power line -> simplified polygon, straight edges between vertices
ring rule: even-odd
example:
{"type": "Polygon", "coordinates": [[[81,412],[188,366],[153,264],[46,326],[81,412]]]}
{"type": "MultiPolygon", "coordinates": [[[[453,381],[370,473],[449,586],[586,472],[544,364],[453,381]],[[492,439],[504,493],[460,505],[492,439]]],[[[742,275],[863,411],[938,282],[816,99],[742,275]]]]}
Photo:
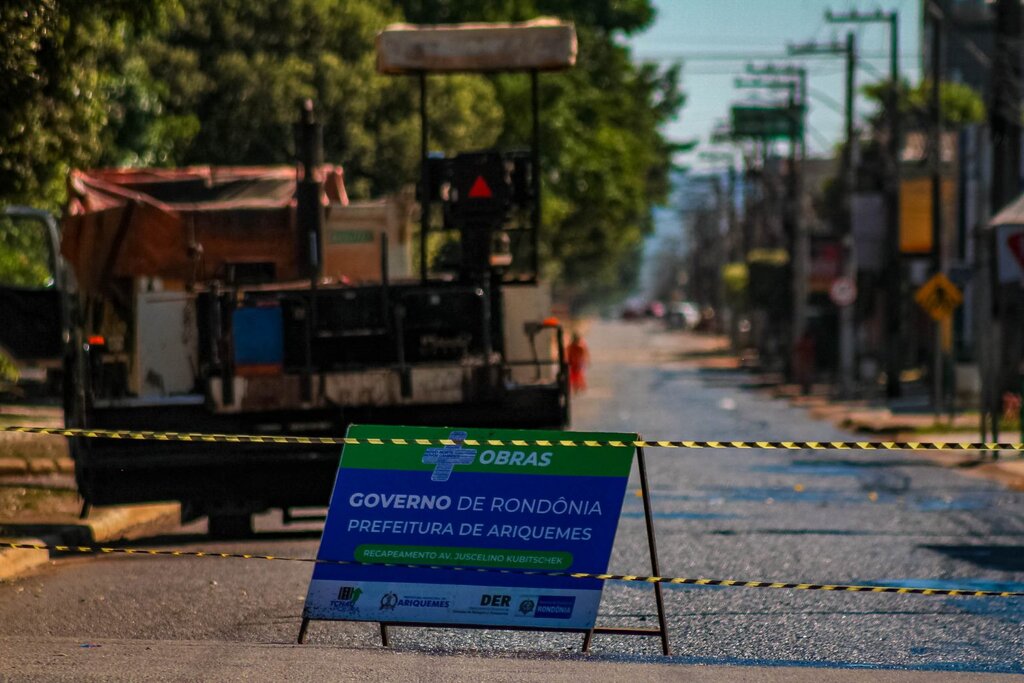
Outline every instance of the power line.
{"type": "MultiPolygon", "coordinates": [[[[728,52],[724,51],[706,52],[672,51],[633,51],[634,60],[647,61],[726,61],[775,60],[793,59],[784,51],[746,51],[728,52]]],[[[858,55],[860,59],[889,59],[888,52],[864,52],[858,55]]],[[[917,53],[901,53],[899,57],[901,61],[906,60],[917,62],[921,56],[917,53]]],[[[805,58],[824,58],[830,55],[806,55],[805,58]]]]}
{"type": "MultiPolygon", "coordinates": [[[[734,75],[738,73],[737,66],[723,64],[719,65],[713,64],[693,66],[684,65],[682,75],[716,75],[720,74],[727,75],[734,75]]],[[[838,66],[834,63],[825,63],[823,62],[807,67],[808,73],[818,76],[828,76],[837,74],[843,71],[842,67],[838,66]]]]}
{"type": "Polygon", "coordinates": [[[845,109],[843,105],[829,95],[822,91],[814,88],[808,87],[808,94],[813,98],[825,105],[830,109],[840,114],[845,114],[845,109]]]}
{"type": "Polygon", "coordinates": [[[876,68],[868,62],[858,62],[858,68],[863,70],[871,74],[871,75],[884,81],[889,79],[889,76],[883,73],[876,68]]]}
{"type": "Polygon", "coordinates": [[[811,124],[809,120],[805,122],[805,129],[812,134],[811,135],[822,149],[825,151],[829,151],[835,145],[834,141],[831,141],[823,134],[811,124]]]}

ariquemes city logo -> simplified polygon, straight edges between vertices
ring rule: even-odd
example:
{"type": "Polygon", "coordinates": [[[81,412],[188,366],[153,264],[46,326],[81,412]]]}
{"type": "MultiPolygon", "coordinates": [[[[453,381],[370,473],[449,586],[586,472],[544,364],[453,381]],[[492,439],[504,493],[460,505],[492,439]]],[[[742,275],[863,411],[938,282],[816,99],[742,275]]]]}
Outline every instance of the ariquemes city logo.
{"type": "Polygon", "coordinates": [[[381,598],[379,607],[381,611],[393,611],[399,603],[399,596],[393,592],[387,592],[381,598]]]}

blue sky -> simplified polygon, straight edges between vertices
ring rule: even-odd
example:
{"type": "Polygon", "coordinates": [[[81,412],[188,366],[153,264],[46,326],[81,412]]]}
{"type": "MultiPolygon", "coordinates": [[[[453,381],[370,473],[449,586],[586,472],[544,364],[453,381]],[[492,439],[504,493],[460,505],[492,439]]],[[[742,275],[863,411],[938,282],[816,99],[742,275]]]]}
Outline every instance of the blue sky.
{"type": "MultiPolygon", "coordinates": [[[[899,11],[901,67],[904,76],[916,82],[920,75],[920,0],[890,0],[886,3],[815,0],[654,0],[659,15],[650,29],[629,39],[637,60],[683,61],[682,82],[688,99],[678,118],[665,128],[670,138],[679,140],[698,139],[707,142],[715,121],[726,118],[731,103],[752,98],[752,91],[735,89],[733,79],[743,74],[746,63],[803,63],[808,69],[811,95],[807,141],[810,154],[827,154],[843,133],[844,61],[841,56],[787,57],[787,43],[843,41],[849,29],[857,32],[861,64],[857,74],[858,87],[888,75],[889,27],[885,24],[830,24],[824,20],[825,11],[845,12],[855,8],[867,13],[878,9],[899,11]]],[[[858,104],[859,115],[869,110],[861,100],[858,104]]]]}

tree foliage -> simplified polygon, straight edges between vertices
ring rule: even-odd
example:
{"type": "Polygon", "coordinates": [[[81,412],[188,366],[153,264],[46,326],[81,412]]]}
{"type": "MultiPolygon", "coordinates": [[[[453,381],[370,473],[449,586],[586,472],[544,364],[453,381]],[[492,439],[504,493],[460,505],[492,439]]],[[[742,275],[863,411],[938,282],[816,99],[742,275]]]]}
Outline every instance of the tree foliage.
{"type": "Polygon", "coordinates": [[[578,0],[572,3],[561,0],[394,0],[404,12],[408,20],[415,23],[449,23],[479,21],[524,21],[540,16],[556,16],[602,32],[620,31],[626,33],[632,33],[647,27],[654,19],[654,10],[649,0],[578,0]]]}
{"type": "MultiPolygon", "coordinates": [[[[291,162],[293,153],[292,127],[300,99],[313,98],[325,130],[325,159],[345,166],[348,189],[355,197],[376,195],[415,181],[419,154],[416,81],[380,75],[375,72],[374,35],[393,21],[438,22],[523,20],[550,14],[576,21],[581,46],[576,70],[541,76],[544,206],[542,257],[547,274],[589,293],[615,288],[635,276],[639,244],[650,229],[650,205],[664,198],[672,149],[657,130],[682,106],[678,69],[635,65],[619,37],[645,28],[654,17],[650,0],[390,0],[118,0],[96,3],[85,0],[43,0],[0,5],[0,132],[0,200],[57,208],[68,168],[102,165],[264,164],[291,162]]],[[[523,145],[530,140],[529,79],[516,74],[483,78],[460,76],[430,78],[431,148],[447,152],[523,145]]]]}
{"type": "MultiPolygon", "coordinates": [[[[952,127],[984,122],[986,117],[986,110],[982,96],[967,84],[942,81],[939,88],[940,105],[944,125],[952,127]]],[[[901,82],[899,93],[899,110],[903,120],[903,129],[908,130],[927,127],[930,118],[930,105],[933,82],[926,80],[912,87],[906,82],[901,82]]],[[[876,113],[872,120],[873,125],[884,125],[885,108],[888,94],[891,90],[890,80],[865,85],[862,90],[865,96],[877,106],[876,113]]]]}
{"type": "Polygon", "coordinates": [[[36,0],[32,2],[0,2],[0,102],[5,103],[0,109],[0,201],[21,202],[56,208],[63,197],[64,178],[71,167],[93,164],[102,157],[111,120],[110,90],[130,75],[119,76],[117,66],[135,30],[146,31],[160,22],[164,5],[153,0],[113,0],[99,4],[85,0],[36,0]]]}
{"type": "MultiPolygon", "coordinates": [[[[368,0],[232,0],[182,0],[183,10],[167,31],[151,39],[146,49],[151,70],[162,82],[175,84],[169,110],[183,117],[193,111],[201,124],[195,136],[175,151],[176,160],[183,163],[256,164],[289,162],[293,155],[293,128],[299,100],[312,97],[325,130],[325,159],[344,164],[349,191],[358,198],[389,191],[413,180],[418,159],[416,91],[410,79],[385,77],[375,72],[374,38],[386,24],[402,19],[399,11],[368,0]]],[[[475,137],[490,145],[503,115],[494,100],[493,89],[486,81],[457,78],[432,92],[432,106],[440,114],[434,127],[435,145],[460,147],[475,137]]]]}
{"type": "Polygon", "coordinates": [[[0,215],[0,286],[33,287],[42,287],[52,284],[53,276],[50,266],[50,249],[45,228],[39,221],[0,215]]]}

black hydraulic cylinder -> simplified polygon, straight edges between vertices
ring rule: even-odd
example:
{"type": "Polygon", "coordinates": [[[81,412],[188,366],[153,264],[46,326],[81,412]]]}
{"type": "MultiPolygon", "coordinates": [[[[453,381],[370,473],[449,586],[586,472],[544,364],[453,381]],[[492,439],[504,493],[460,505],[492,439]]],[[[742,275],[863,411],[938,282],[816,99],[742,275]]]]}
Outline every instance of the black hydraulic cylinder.
{"type": "Polygon", "coordinates": [[[296,127],[296,147],[301,176],[298,178],[296,191],[299,252],[302,258],[301,263],[307,277],[313,279],[319,276],[321,262],[320,243],[323,226],[324,212],[321,196],[322,189],[319,171],[323,157],[322,140],[323,134],[321,125],[315,121],[312,101],[306,100],[300,108],[300,121],[296,127]]]}

